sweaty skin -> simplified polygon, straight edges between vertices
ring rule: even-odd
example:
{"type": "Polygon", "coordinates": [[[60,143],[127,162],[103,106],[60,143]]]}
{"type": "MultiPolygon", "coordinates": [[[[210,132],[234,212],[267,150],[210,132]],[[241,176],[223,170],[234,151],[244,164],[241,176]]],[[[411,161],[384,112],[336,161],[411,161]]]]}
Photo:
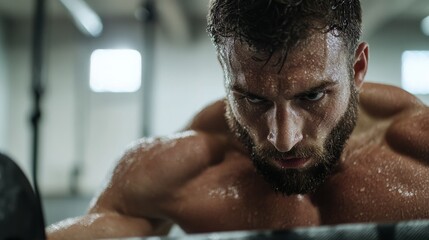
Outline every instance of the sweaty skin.
{"type": "MultiPolygon", "coordinates": [[[[364,43],[357,50],[353,73],[353,83],[359,91],[359,113],[356,127],[346,144],[337,169],[313,194],[284,196],[274,192],[272,187],[256,171],[246,150],[229,131],[224,117],[226,105],[224,100],[216,102],[201,111],[188,126],[187,130],[172,136],[142,140],[134,144],[124,155],[111,175],[105,187],[93,201],[87,215],[77,218],[63,221],[48,228],[49,239],[90,239],[94,238],[159,235],[165,235],[174,222],[189,233],[252,229],[283,229],[295,227],[362,222],[383,222],[429,218],[429,145],[429,109],[410,94],[396,87],[362,82],[366,72],[368,49],[364,43]]],[[[247,82],[245,86],[264,91],[261,95],[268,96],[279,104],[291,105],[278,96],[282,96],[289,101],[289,90],[294,91],[287,78],[274,78],[277,68],[264,74],[272,84],[264,85],[245,74],[236,79],[234,71],[227,72],[226,80],[247,82]],[[279,85],[270,89],[273,82],[279,85]],[[276,89],[284,89],[279,94],[276,89]]],[[[329,40],[321,39],[327,43],[327,48],[297,55],[308,60],[283,69],[289,77],[306,76],[303,81],[312,81],[311,71],[318,71],[330,64],[339,64],[339,70],[343,69],[338,59],[327,56],[329,61],[315,63],[310,58],[311,54],[317,55],[318,59],[325,59],[330,50],[329,40]]],[[[294,131],[292,140],[284,139],[279,136],[268,138],[264,129],[271,127],[261,126],[253,135],[261,145],[272,145],[284,150],[292,144],[309,143],[318,144],[317,136],[313,139],[312,127],[302,128],[308,123],[294,120],[299,129],[294,131]]],[[[331,97],[337,98],[336,106],[327,109],[332,112],[330,120],[319,119],[320,134],[325,135],[345,109],[348,95],[339,91],[331,97]]],[[[231,66],[247,68],[242,58],[236,61],[232,59],[231,66]]],[[[341,73],[338,77],[339,89],[346,89],[346,80],[341,80],[341,73]]],[[[243,117],[242,122],[252,128],[252,121],[243,117]]],[[[273,120],[275,130],[286,129],[273,120]]],[[[298,112],[294,119],[307,115],[293,108],[298,112]]],[[[334,79],[336,73],[332,72],[328,77],[334,79]]],[[[249,69],[242,69],[244,73],[249,74],[249,69]]],[[[306,88],[298,84],[295,88],[306,88]]],[[[228,63],[222,62],[224,69],[228,63]]]]}

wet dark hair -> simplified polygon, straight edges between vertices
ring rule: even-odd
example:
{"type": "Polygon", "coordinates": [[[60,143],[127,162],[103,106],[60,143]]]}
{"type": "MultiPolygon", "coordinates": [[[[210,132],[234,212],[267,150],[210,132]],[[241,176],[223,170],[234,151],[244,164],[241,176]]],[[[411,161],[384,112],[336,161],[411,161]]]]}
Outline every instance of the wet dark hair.
{"type": "Polygon", "coordinates": [[[359,0],[212,0],[209,9],[207,30],[217,48],[221,47],[225,38],[232,38],[248,44],[251,49],[256,52],[268,53],[270,58],[275,51],[282,51],[283,55],[283,62],[285,61],[288,51],[297,45],[298,42],[307,38],[314,30],[326,33],[331,31],[334,35],[342,38],[344,45],[351,55],[350,58],[353,57],[361,35],[361,8],[359,0]]]}

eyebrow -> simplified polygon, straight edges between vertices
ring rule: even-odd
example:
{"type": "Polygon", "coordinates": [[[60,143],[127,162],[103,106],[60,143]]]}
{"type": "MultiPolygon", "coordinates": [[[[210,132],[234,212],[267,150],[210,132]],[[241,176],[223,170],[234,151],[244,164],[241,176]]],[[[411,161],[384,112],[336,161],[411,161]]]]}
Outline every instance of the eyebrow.
{"type": "Polygon", "coordinates": [[[295,98],[297,98],[305,96],[309,94],[323,90],[327,88],[338,84],[338,82],[326,80],[324,80],[319,84],[309,89],[295,95],[295,98]]]}
{"type": "MultiPolygon", "coordinates": [[[[309,94],[323,90],[327,88],[338,84],[338,82],[328,80],[324,80],[317,85],[309,89],[294,95],[293,99],[294,98],[298,98],[303,97],[309,94]]],[[[232,90],[241,94],[253,97],[262,98],[267,98],[262,96],[261,95],[250,92],[245,88],[237,84],[236,84],[232,86],[232,90]]]]}
{"type": "Polygon", "coordinates": [[[253,93],[241,86],[237,84],[235,84],[232,86],[232,90],[241,94],[246,95],[252,97],[260,98],[264,98],[264,99],[267,97],[264,97],[258,94],[253,93]]]}

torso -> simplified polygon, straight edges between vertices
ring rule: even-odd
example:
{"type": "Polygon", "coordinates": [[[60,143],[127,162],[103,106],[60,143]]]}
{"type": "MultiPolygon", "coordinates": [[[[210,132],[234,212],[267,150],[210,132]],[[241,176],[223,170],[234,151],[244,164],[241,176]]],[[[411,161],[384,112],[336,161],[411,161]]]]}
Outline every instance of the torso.
{"type": "MultiPolygon", "coordinates": [[[[402,139],[387,139],[393,136],[398,136],[397,131],[410,131],[397,126],[412,126],[416,119],[411,116],[417,111],[412,111],[385,118],[374,118],[369,114],[361,112],[361,122],[349,140],[344,151],[338,169],[315,194],[297,195],[287,197],[273,192],[271,188],[255,170],[247,156],[240,152],[231,150],[226,154],[224,160],[202,172],[199,176],[191,181],[177,193],[177,201],[165,210],[167,215],[187,232],[200,232],[251,229],[283,229],[300,226],[308,226],[363,222],[383,222],[429,218],[429,156],[424,159],[413,156],[400,149],[402,139]]],[[[411,131],[420,131],[418,128],[411,131]]]]}

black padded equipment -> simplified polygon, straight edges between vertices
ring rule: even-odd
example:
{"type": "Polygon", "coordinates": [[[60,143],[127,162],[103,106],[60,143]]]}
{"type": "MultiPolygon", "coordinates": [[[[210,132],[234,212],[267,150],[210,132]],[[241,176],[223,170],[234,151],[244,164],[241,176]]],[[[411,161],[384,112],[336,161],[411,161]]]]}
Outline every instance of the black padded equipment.
{"type": "Polygon", "coordinates": [[[35,240],[45,239],[44,225],[42,211],[40,202],[36,197],[30,183],[19,167],[8,157],[0,153],[0,240],[30,239],[35,240]]]}

